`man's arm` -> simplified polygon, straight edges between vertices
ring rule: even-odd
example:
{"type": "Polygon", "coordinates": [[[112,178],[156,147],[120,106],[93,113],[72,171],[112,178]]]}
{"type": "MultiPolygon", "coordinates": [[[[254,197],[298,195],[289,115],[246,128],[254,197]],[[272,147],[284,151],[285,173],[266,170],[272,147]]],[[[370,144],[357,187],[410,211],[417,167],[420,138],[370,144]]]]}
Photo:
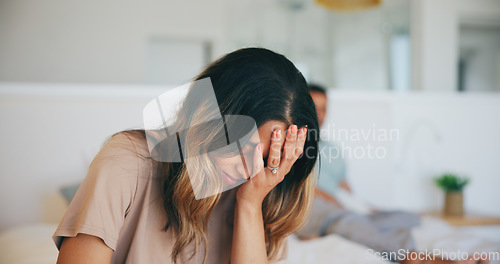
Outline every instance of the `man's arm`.
{"type": "Polygon", "coordinates": [[[339,188],[340,187],[345,190],[349,192],[350,193],[352,193],[352,190],[346,180],[342,180],[339,184],[339,188]]]}
{"type": "Polygon", "coordinates": [[[343,208],[339,201],[329,194],[321,190],[320,188],[316,187],[315,192],[316,197],[321,198],[326,201],[332,203],[337,206],[341,208],[343,208]]]}

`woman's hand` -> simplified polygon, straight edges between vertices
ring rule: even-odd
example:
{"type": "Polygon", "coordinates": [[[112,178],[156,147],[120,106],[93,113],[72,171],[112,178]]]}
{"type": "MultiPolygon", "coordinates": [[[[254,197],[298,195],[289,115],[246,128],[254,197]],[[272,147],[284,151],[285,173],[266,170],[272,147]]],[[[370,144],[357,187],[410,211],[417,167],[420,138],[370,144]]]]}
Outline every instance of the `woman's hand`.
{"type": "Polygon", "coordinates": [[[307,127],[303,127],[298,129],[296,125],[291,125],[288,129],[286,135],[279,129],[274,130],[272,133],[270,146],[267,161],[267,165],[272,168],[278,168],[274,174],[269,167],[264,167],[263,150],[263,143],[258,144],[254,152],[252,172],[258,172],[241,186],[237,193],[237,203],[241,205],[261,209],[262,202],[266,196],[277,184],[281,182],[291,169],[293,165],[298,158],[302,154],[307,134],[307,127]],[[282,136],[286,136],[285,140],[282,145],[282,136]],[[283,148],[283,154],[281,151],[283,148]]]}

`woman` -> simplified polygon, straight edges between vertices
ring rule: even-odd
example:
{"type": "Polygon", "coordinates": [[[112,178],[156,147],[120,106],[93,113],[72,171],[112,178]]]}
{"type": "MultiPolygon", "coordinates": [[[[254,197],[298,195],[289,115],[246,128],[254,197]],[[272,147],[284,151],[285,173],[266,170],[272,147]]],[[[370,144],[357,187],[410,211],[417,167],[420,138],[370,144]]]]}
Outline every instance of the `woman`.
{"type": "MultiPolygon", "coordinates": [[[[220,147],[221,132],[229,125],[227,121],[206,126],[196,126],[175,139],[188,150],[199,162],[165,162],[154,158],[162,148],[151,151],[147,145],[148,131],[140,130],[120,132],[112,136],[92,162],[86,177],[54,235],[54,240],[60,251],[57,263],[267,263],[278,259],[283,251],[284,238],[296,230],[304,221],[314,190],[314,180],[309,176],[317,157],[317,139],[308,136],[307,130],[318,130],[318,123],[315,108],[303,77],[290,61],[283,56],[265,49],[247,48],[230,53],[208,66],[195,80],[211,79],[221,116],[246,116],[253,119],[258,129],[239,150],[242,158],[220,147]],[[243,184],[224,192],[197,199],[198,183],[193,181],[193,177],[203,182],[213,180],[207,172],[216,168],[223,174],[219,182],[225,187],[233,185],[243,177],[243,184]],[[243,155],[251,168],[241,167],[243,155]],[[307,148],[307,155],[300,155],[307,148]]],[[[204,97],[195,96],[192,88],[187,96],[171,129],[182,128],[194,123],[208,124],[212,117],[212,113],[206,111],[204,97]],[[195,110],[182,111],[189,107],[195,110]]],[[[236,133],[243,138],[245,133],[236,133]]]]}

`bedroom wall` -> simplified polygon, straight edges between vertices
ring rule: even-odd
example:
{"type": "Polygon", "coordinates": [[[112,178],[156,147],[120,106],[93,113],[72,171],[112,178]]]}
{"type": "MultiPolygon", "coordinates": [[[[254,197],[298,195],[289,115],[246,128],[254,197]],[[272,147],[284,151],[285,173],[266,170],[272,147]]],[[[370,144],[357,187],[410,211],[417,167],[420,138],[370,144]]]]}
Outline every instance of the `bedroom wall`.
{"type": "Polygon", "coordinates": [[[42,210],[48,207],[47,202],[53,202],[60,204],[54,197],[60,187],[66,184],[71,184],[82,180],[92,159],[108,136],[117,131],[142,125],[142,110],[148,101],[165,90],[152,87],[134,86],[85,85],[41,84],[28,85],[20,84],[1,84],[0,89],[0,121],[2,128],[0,135],[0,158],[2,165],[0,169],[0,207],[3,211],[0,215],[0,230],[15,225],[39,221],[48,218],[42,210]]]}
{"type": "MultiPolygon", "coordinates": [[[[334,20],[330,12],[311,1],[304,1],[304,7],[298,10],[288,7],[294,1],[271,1],[263,0],[229,1],[225,0],[207,1],[194,0],[184,1],[175,0],[163,1],[126,1],[117,6],[115,2],[87,1],[72,3],[56,0],[30,3],[12,0],[0,1],[0,81],[40,82],[124,83],[131,84],[151,83],[148,70],[156,66],[150,55],[154,50],[153,38],[161,37],[173,40],[208,40],[213,44],[212,58],[216,58],[228,51],[251,45],[263,46],[287,55],[298,64],[312,81],[328,84],[334,79],[338,88],[381,90],[387,88],[387,54],[383,53],[385,37],[379,28],[384,14],[378,10],[352,17],[334,20]],[[361,70],[367,78],[356,78],[361,70]],[[330,61],[323,58],[339,53],[330,61]],[[334,38],[337,45],[328,45],[333,41],[328,38],[334,38]],[[332,76],[332,68],[338,76],[332,76]],[[361,63],[362,59],[371,63],[361,63]],[[351,45],[352,41],[360,44],[351,45]]],[[[189,64],[175,57],[176,64],[189,64]]],[[[174,66],[167,64],[171,68],[165,74],[172,74],[174,66]]]]}
{"type": "Polygon", "coordinates": [[[212,42],[214,58],[226,52],[226,0],[205,1],[201,0],[141,1],[97,1],[93,0],[72,2],[58,0],[30,1],[1,0],[0,8],[0,80],[5,81],[38,82],[129,83],[147,83],[147,61],[150,50],[150,42],[153,37],[165,37],[176,40],[207,40],[212,42]]]}
{"type": "MultiPolygon", "coordinates": [[[[312,81],[327,84],[335,83],[336,88],[348,89],[384,90],[388,88],[388,51],[383,51],[386,40],[381,33],[386,26],[380,17],[395,16],[390,12],[360,13],[347,19],[337,19],[324,9],[318,7],[311,1],[307,1],[298,13],[285,6],[302,1],[269,1],[263,0],[229,1],[225,0],[205,1],[196,0],[182,1],[177,0],[161,1],[121,1],[118,6],[116,1],[81,1],[77,3],[58,0],[30,1],[2,0],[0,6],[0,81],[112,83],[149,83],[148,68],[155,62],[148,61],[152,38],[159,37],[181,40],[207,40],[213,43],[212,57],[216,58],[227,51],[247,45],[262,45],[276,50],[290,57],[303,68],[312,81]],[[331,54],[338,54],[331,60],[321,60],[331,54]],[[295,33],[291,24],[298,26],[295,33]],[[357,78],[362,71],[364,78],[357,78]]],[[[456,69],[457,59],[458,24],[463,20],[499,20],[500,4],[495,0],[411,0],[411,26],[413,90],[455,90],[457,75],[456,69]]]]}
{"type": "Polygon", "coordinates": [[[454,172],[471,178],[471,182],[465,191],[465,206],[467,211],[471,212],[500,215],[500,208],[496,205],[500,198],[497,187],[500,182],[500,165],[497,161],[500,156],[500,117],[497,113],[500,109],[500,94],[483,94],[413,93],[405,94],[377,93],[373,94],[359,93],[329,92],[329,107],[327,120],[335,129],[344,128],[361,130],[367,132],[373,128],[391,131],[396,130],[399,136],[389,140],[337,140],[338,144],[343,144],[348,148],[358,147],[367,150],[370,145],[388,150],[385,158],[347,157],[349,182],[354,186],[355,193],[366,202],[390,209],[401,208],[417,212],[440,209],[443,201],[443,193],[433,185],[432,179],[443,172],[454,172]]]}
{"type": "MultiPolygon", "coordinates": [[[[390,141],[366,140],[344,142],[346,147],[366,148],[368,144],[387,149],[387,156],[381,159],[359,158],[347,159],[349,179],[359,197],[377,206],[419,211],[439,208],[442,194],[432,185],[431,178],[442,171],[451,170],[472,177],[472,182],[466,191],[466,206],[467,210],[500,215],[499,209],[494,202],[500,200],[500,193],[496,190],[500,184],[500,164],[496,161],[500,155],[500,117],[494,113],[500,112],[500,95],[472,94],[411,94],[332,92],[330,96],[331,104],[327,120],[335,129],[346,128],[365,129],[399,129],[399,139],[390,141]]],[[[60,186],[79,181],[84,177],[88,166],[107,136],[119,130],[140,126],[142,122],[142,109],[148,101],[168,89],[160,86],[75,85],[53,84],[22,84],[0,83],[0,122],[3,128],[0,132],[0,159],[3,163],[0,167],[0,230],[13,226],[44,220],[44,203],[54,195],[60,186]]]]}

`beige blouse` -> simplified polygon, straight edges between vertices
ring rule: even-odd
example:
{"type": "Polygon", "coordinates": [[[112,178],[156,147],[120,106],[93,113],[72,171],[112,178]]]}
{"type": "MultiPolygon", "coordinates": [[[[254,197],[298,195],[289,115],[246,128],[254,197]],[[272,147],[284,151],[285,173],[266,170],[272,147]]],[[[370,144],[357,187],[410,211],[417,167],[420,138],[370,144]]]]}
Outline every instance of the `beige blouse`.
{"type": "MultiPolygon", "coordinates": [[[[111,263],[171,263],[171,253],[175,240],[172,230],[162,231],[166,221],[166,216],[163,209],[161,196],[159,192],[159,178],[156,173],[155,162],[149,159],[150,155],[145,138],[119,133],[111,138],[102,148],[91,164],[87,175],[76,194],[53,237],[55,244],[59,249],[63,237],[73,237],[80,233],[96,236],[102,239],[107,246],[114,250],[111,263]]],[[[223,193],[221,198],[210,218],[208,228],[208,238],[207,263],[222,264],[230,262],[235,196],[236,188],[223,193]]],[[[179,263],[202,263],[205,250],[203,246],[189,262],[188,258],[194,250],[194,245],[190,245],[183,253],[179,263]]]]}

